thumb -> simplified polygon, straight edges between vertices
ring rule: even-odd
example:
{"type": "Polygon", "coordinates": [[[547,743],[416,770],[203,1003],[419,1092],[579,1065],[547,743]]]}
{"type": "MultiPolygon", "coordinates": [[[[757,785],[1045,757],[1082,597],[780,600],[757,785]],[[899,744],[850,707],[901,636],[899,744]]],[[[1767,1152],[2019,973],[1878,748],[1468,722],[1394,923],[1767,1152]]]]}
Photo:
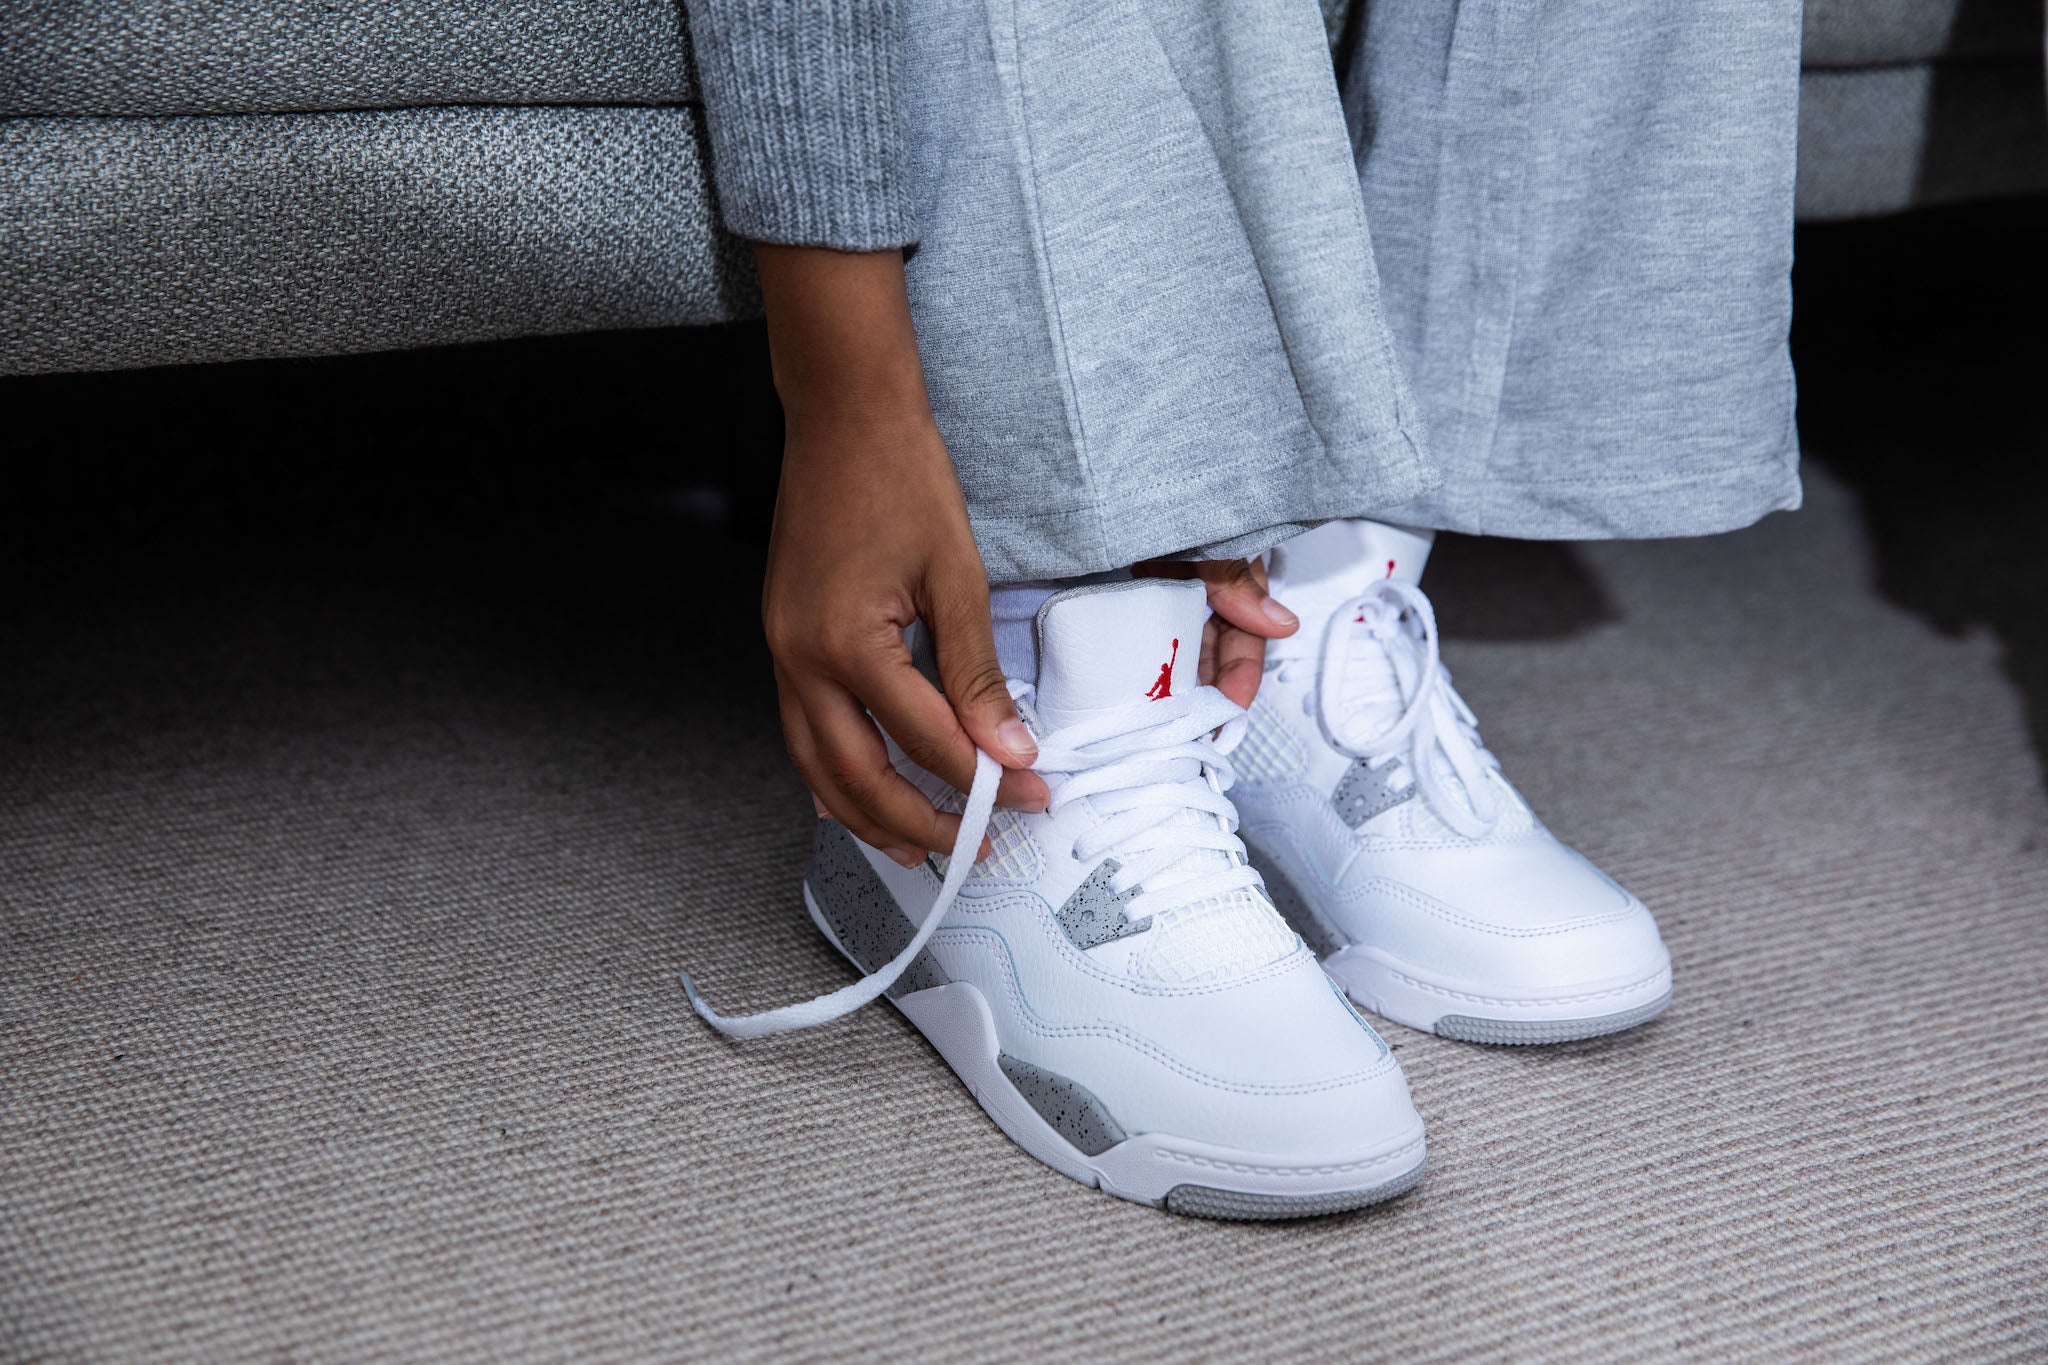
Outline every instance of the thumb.
{"type": "Polygon", "coordinates": [[[935,593],[926,622],[931,629],[942,690],[969,738],[1007,768],[1029,767],[1037,758],[1037,744],[1019,718],[996,655],[987,585],[978,573],[954,575],[948,589],[935,593]]]}
{"type": "Polygon", "coordinates": [[[1283,637],[1292,634],[1299,625],[1298,617],[1269,595],[1263,562],[1256,559],[1229,559],[1199,562],[1197,572],[1206,585],[1209,606],[1216,615],[1238,629],[1252,635],[1267,638],[1283,637]]]}

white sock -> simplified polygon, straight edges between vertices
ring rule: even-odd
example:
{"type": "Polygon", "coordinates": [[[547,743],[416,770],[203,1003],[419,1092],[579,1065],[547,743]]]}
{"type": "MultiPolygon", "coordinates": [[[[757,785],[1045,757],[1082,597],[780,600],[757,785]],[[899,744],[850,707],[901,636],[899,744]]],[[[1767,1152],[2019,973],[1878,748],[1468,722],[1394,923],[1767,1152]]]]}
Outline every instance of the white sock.
{"type": "Polygon", "coordinates": [[[1035,627],[1036,613],[1048,598],[1070,584],[1055,580],[1015,584],[991,588],[991,602],[995,644],[999,662],[1005,677],[1035,682],[1038,669],[1038,652],[1035,627]]]}
{"type": "Polygon", "coordinates": [[[991,587],[991,604],[997,659],[1005,677],[1035,682],[1038,676],[1038,645],[1035,625],[1037,613],[1047,599],[1057,593],[1074,588],[1130,580],[1128,569],[1067,578],[1006,584],[991,587]]]}

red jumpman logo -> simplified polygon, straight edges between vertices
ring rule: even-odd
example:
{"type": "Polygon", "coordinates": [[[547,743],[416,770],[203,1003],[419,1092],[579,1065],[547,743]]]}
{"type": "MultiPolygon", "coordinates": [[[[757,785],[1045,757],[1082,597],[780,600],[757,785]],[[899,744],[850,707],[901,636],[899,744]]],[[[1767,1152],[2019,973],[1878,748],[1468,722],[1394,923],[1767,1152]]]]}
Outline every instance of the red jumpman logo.
{"type": "Polygon", "coordinates": [[[1172,650],[1169,661],[1161,666],[1159,676],[1146,695],[1148,700],[1157,700],[1171,697],[1172,668],[1177,657],[1178,641],[1176,637],[1172,642],[1172,650]]]}

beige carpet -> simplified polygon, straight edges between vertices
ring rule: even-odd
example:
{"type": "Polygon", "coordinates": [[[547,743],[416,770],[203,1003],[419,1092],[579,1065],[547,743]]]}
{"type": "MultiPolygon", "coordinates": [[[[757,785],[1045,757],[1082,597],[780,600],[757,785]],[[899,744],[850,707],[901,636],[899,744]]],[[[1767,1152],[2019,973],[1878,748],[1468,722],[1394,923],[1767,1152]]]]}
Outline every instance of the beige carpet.
{"type": "Polygon", "coordinates": [[[14,583],[0,664],[0,1358],[794,1357],[2041,1358],[2048,1350],[2048,807],[2019,697],[1988,634],[1945,637],[1879,597],[1853,496],[1816,476],[1808,509],[1723,540],[1570,549],[1449,543],[1433,579],[1460,683],[1538,810],[1656,908],[1679,965],[1674,1008],[1635,1036],[1545,1050],[1489,1051],[1388,1028],[1430,1127],[1432,1173],[1419,1192],[1379,1212],[1277,1227],[1184,1222],[1071,1185],[1010,1147],[901,1018],[880,1007],[814,1034],[737,1046],[710,1035],[686,1011],[675,973],[686,964],[731,1008],[803,997],[847,979],[794,895],[810,814],[781,760],[763,657],[750,631],[755,551],[716,569],[652,527],[580,524],[538,563],[457,546],[433,575],[348,544],[194,575],[140,561],[103,586],[14,583]]]}

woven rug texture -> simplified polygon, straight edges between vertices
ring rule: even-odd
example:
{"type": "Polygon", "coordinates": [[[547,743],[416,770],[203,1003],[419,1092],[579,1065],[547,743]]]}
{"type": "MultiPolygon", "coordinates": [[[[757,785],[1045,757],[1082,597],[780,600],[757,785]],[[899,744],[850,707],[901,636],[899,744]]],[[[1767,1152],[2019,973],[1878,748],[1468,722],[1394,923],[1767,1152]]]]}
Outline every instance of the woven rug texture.
{"type": "Polygon", "coordinates": [[[760,551],[686,543],[649,512],[621,527],[585,520],[524,558],[493,542],[450,548],[433,572],[311,552],[208,576],[140,563],[116,592],[18,583],[7,600],[0,695],[0,1357],[14,1359],[972,1358],[1251,1357],[1328,1359],[2033,1358],[2048,1356],[2048,805],[2025,702],[1990,631],[1943,632],[1881,593],[1857,493],[1813,470],[1806,508],[1717,540],[1562,547],[1448,540],[1430,574],[1458,683],[1539,814],[1655,909],[1677,962],[1674,1006],[1634,1034],[1557,1048],[1487,1050],[1386,1026],[1429,1127],[1431,1175],[1414,1195],[1366,1214],[1272,1226],[1191,1222],[1101,1196],[1036,1165],[999,1134],[915,1031],[885,1006],[803,1035],[735,1045],[691,1017],[676,977],[687,966],[724,1009],[762,1008],[844,984],[848,968],[811,930],[796,892],[811,811],[782,756],[769,669],[754,620],[760,551]]]}

